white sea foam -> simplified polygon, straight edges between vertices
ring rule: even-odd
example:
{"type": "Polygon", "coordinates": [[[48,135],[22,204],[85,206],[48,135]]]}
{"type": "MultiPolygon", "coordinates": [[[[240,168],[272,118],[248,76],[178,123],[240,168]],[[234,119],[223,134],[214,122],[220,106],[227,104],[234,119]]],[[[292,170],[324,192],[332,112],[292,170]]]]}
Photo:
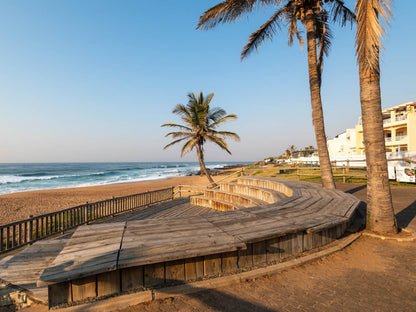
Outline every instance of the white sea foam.
{"type": "Polygon", "coordinates": [[[55,175],[57,176],[24,176],[6,175],[2,175],[4,176],[0,176],[0,184],[15,183],[19,183],[24,181],[43,180],[49,180],[62,177],[62,176],[55,175]]]}

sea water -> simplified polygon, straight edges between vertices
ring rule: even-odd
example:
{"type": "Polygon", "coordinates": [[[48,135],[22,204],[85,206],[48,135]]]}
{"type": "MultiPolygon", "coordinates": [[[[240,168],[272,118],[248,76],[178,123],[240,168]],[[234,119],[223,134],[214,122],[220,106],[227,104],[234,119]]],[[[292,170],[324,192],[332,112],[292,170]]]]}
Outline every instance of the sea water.
{"type": "MultiPolygon", "coordinates": [[[[198,163],[194,162],[131,162],[127,163],[49,163],[7,164],[0,164],[0,194],[5,194],[25,191],[51,189],[74,187],[81,187],[147,181],[163,179],[174,177],[184,176],[197,173],[200,169],[198,163]]],[[[206,163],[207,168],[212,169],[220,169],[225,166],[237,164],[228,162],[219,162],[215,163],[206,163]]]]}

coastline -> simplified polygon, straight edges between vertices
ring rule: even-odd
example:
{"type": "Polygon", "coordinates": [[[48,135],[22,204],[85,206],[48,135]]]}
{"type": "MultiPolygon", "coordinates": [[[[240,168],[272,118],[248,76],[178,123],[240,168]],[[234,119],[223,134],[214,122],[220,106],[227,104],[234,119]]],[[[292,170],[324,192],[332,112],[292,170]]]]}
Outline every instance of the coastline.
{"type": "MultiPolygon", "coordinates": [[[[205,186],[210,184],[205,176],[199,176],[193,175],[166,179],[129,183],[124,183],[94,186],[56,189],[33,191],[22,192],[0,195],[0,225],[2,225],[28,218],[31,215],[35,216],[61,210],[90,202],[94,202],[111,198],[116,197],[140,193],[180,185],[188,185],[205,186]]],[[[218,180],[222,176],[213,176],[213,180],[218,180]]]]}

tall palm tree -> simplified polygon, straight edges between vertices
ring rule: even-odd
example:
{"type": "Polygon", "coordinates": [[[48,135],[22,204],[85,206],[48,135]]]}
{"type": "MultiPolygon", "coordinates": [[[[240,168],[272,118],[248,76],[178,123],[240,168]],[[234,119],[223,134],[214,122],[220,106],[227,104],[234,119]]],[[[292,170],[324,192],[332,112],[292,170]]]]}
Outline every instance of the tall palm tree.
{"type": "Polygon", "coordinates": [[[236,133],[225,131],[217,131],[216,129],[225,122],[238,118],[233,114],[227,115],[225,110],[217,107],[211,109],[210,103],[215,93],[209,94],[206,98],[201,91],[197,98],[194,93],[188,93],[188,105],[180,104],[176,105],[172,112],[180,117],[184,124],[168,123],[163,124],[162,127],[172,127],[177,129],[178,131],[168,133],[166,137],[171,137],[175,140],[164,147],[164,149],[180,142],[184,143],[181,153],[181,157],[189,151],[196,150],[200,166],[201,172],[206,175],[210,183],[214,183],[213,179],[206,168],[204,161],[204,144],[208,141],[213,142],[222,149],[231,154],[225,139],[233,139],[239,141],[240,139],[236,133]]]}
{"type": "Polygon", "coordinates": [[[298,21],[305,27],[306,31],[310,92],[312,108],[312,116],[319,156],[322,178],[322,187],[327,188],[335,188],[327,145],[322,107],[321,92],[321,75],[323,68],[323,57],[328,54],[330,45],[331,33],[328,20],[338,21],[344,26],[346,22],[354,20],[354,13],[344,6],[344,2],[339,0],[241,0],[226,0],[208,10],[199,18],[198,29],[209,29],[214,27],[219,23],[233,22],[238,19],[244,14],[249,13],[259,6],[274,6],[276,10],[269,20],[256,31],[250,35],[248,43],[244,47],[241,53],[241,58],[244,59],[266,39],[270,39],[282,25],[288,24],[289,45],[292,45],[295,36],[302,46],[303,39],[298,27],[298,21]]]}
{"type": "Polygon", "coordinates": [[[388,175],[384,135],[382,117],[380,83],[380,70],[379,63],[382,34],[384,30],[381,25],[379,17],[383,18],[388,24],[388,17],[391,13],[389,6],[390,0],[357,0],[356,4],[357,22],[356,47],[359,67],[360,87],[360,96],[362,115],[362,122],[366,154],[367,172],[367,228],[372,231],[384,234],[397,233],[397,224],[394,213],[388,175]]]}

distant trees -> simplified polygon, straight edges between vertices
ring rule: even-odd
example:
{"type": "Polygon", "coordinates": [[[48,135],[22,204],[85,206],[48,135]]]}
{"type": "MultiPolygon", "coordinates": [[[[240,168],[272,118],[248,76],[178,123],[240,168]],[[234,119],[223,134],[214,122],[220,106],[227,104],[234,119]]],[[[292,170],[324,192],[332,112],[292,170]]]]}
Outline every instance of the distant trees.
{"type": "Polygon", "coordinates": [[[188,93],[188,105],[180,104],[176,105],[172,112],[180,117],[184,124],[168,123],[163,124],[162,127],[171,127],[179,130],[166,134],[166,137],[172,137],[174,141],[165,146],[164,149],[181,142],[184,143],[181,153],[181,157],[189,151],[196,150],[200,166],[201,172],[205,174],[210,182],[214,182],[205,165],[204,160],[204,144],[208,141],[214,143],[222,149],[231,154],[225,141],[227,139],[240,140],[239,136],[235,133],[226,131],[217,131],[217,128],[224,123],[231,120],[237,119],[237,116],[233,114],[227,115],[225,110],[218,107],[211,108],[210,103],[215,93],[209,94],[206,98],[201,91],[197,97],[194,93],[188,93]]]}

